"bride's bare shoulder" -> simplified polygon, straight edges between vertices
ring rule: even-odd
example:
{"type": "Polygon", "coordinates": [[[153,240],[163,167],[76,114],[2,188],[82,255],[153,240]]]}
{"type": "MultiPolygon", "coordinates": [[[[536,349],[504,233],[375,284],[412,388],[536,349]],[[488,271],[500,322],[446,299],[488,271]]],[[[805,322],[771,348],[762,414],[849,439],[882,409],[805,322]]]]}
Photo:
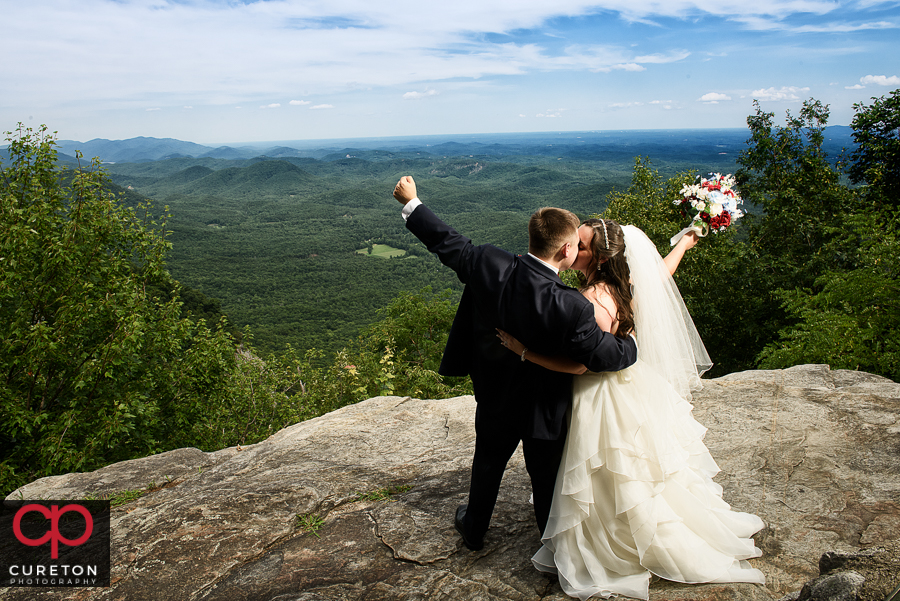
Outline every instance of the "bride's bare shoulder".
{"type": "Polygon", "coordinates": [[[582,292],[594,307],[594,314],[598,325],[603,331],[615,333],[618,323],[617,317],[618,311],[615,301],[605,283],[596,283],[582,290],[582,292]]]}
{"type": "Polygon", "coordinates": [[[605,282],[597,282],[586,287],[582,290],[582,294],[594,304],[602,307],[608,312],[615,314],[617,308],[614,297],[612,296],[605,282]]]}
{"type": "Polygon", "coordinates": [[[599,302],[601,298],[606,298],[604,297],[612,298],[605,282],[594,282],[596,283],[590,284],[581,290],[582,294],[587,298],[593,302],[599,302]]]}

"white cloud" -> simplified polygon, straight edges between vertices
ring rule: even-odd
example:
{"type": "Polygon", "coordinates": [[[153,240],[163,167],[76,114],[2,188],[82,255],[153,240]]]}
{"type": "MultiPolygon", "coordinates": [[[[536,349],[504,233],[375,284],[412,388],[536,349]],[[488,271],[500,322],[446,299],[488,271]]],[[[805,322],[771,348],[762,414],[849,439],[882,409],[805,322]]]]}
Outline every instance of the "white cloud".
{"type": "Polygon", "coordinates": [[[856,84],[852,86],[844,86],[844,89],[850,90],[854,90],[865,89],[865,86],[858,84],[856,84]]]}
{"type": "Polygon", "coordinates": [[[721,101],[730,101],[732,98],[726,94],[711,92],[706,94],[705,94],[698,99],[698,101],[708,104],[717,104],[721,101]]]}
{"type": "Polygon", "coordinates": [[[868,75],[860,79],[861,84],[874,84],[884,86],[893,86],[900,85],[900,77],[894,76],[889,77],[882,75],[874,76],[876,75],[868,75]]]}
{"type": "Polygon", "coordinates": [[[563,112],[568,109],[547,109],[545,112],[536,114],[536,117],[543,118],[556,118],[561,117],[563,112]]]}
{"type": "Polygon", "coordinates": [[[424,92],[413,91],[403,94],[402,98],[405,100],[417,100],[429,97],[438,95],[437,91],[433,89],[429,89],[424,92]]]}
{"type": "Polygon", "coordinates": [[[654,64],[664,64],[681,61],[689,57],[691,53],[686,50],[674,50],[668,53],[660,53],[635,57],[635,61],[639,63],[654,64]]]}
{"type": "Polygon", "coordinates": [[[157,107],[155,108],[147,108],[146,111],[148,112],[157,111],[161,111],[162,109],[157,107]]]}
{"type": "Polygon", "coordinates": [[[280,108],[282,104],[278,103],[271,103],[273,104],[263,105],[259,107],[262,109],[271,109],[280,108]]]}
{"type": "MultiPolygon", "coordinates": [[[[855,64],[881,70],[876,56],[898,49],[889,32],[900,25],[882,0],[843,3],[836,0],[614,0],[500,1],[460,0],[450,3],[426,3],[409,0],[312,2],[308,0],[45,0],[3,3],[3,21],[16,24],[4,32],[4,47],[9,50],[0,64],[3,87],[0,120],[13,123],[26,111],[43,108],[48,120],[65,118],[92,136],[102,135],[110,120],[92,115],[143,111],[147,107],[195,106],[191,119],[170,125],[221,136],[221,123],[210,125],[214,108],[260,106],[260,98],[309,98],[308,89],[348,110],[344,130],[358,125],[388,135],[392,119],[352,118],[350,106],[388,115],[387,99],[426,99],[469,84],[483,85],[471,98],[485,107],[509,107],[512,95],[541,94],[541,105],[566,104],[566,75],[582,77],[568,89],[586,116],[590,112],[580,99],[594,95],[594,106],[604,107],[610,99],[647,96],[627,89],[630,82],[648,83],[651,72],[664,87],[648,94],[677,95],[675,107],[700,109],[695,92],[716,85],[715,79],[699,79],[709,67],[743,83],[728,83],[728,89],[750,89],[761,82],[782,81],[774,59],[767,79],[757,79],[754,70],[776,53],[802,51],[812,85],[827,53],[853,56],[855,64]],[[693,54],[692,81],[675,81],[664,67],[687,60],[693,54]],[[763,42],[745,37],[747,30],[786,31],[763,42]],[[820,32],[841,31],[839,46],[820,32]],[[752,68],[731,61],[760,56],[752,68]],[[714,56],[711,66],[699,61],[714,56]]],[[[851,81],[859,76],[835,67],[830,80],[851,81]]],[[[470,126],[480,128],[496,125],[485,117],[474,117],[470,126]]],[[[309,100],[285,100],[284,105],[314,108],[309,100]]],[[[764,99],[777,99],[779,91],[770,88],[764,99]]],[[[422,123],[439,124],[438,117],[422,123]]]]}
{"type": "Polygon", "coordinates": [[[750,17],[742,20],[745,25],[753,29],[772,31],[788,31],[799,34],[822,33],[826,34],[839,33],[849,33],[876,30],[898,29],[898,24],[886,21],[866,22],[847,22],[837,21],[819,24],[810,24],[798,26],[787,22],[762,18],[750,17]]]}
{"type": "Polygon", "coordinates": [[[193,109],[193,106],[189,106],[188,105],[184,106],[184,109],[191,110],[189,109],[193,109]]]}
{"type": "Polygon", "coordinates": [[[807,25],[793,29],[800,33],[812,32],[819,33],[847,33],[871,30],[880,30],[897,29],[899,24],[887,21],[880,21],[876,22],[850,23],[836,22],[830,23],[820,26],[807,25]]]}
{"type": "Polygon", "coordinates": [[[551,3],[526,0],[515,4],[469,0],[438,4],[395,0],[379,3],[362,3],[357,0],[335,0],[326,3],[290,0],[221,3],[211,0],[154,0],[146,2],[103,0],[4,3],[4,19],[18,25],[5,33],[6,48],[27,48],[26,60],[4,60],[0,66],[0,80],[41,82],[25,88],[36,98],[46,97],[49,90],[64,89],[68,101],[96,99],[97,94],[121,102],[157,94],[160,90],[185,96],[185,104],[244,104],[259,90],[287,94],[276,87],[294,88],[301,73],[304,83],[326,92],[343,91],[349,81],[364,87],[409,86],[418,82],[532,73],[542,71],[642,72],[650,65],[677,62],[691,55],[685,48],[657,48],[645,41],[636,45],[572,45],[561,50],[533,43],[494,42],[486,37],[540,28],[553,19],[588,17],[604,12],[628,22],[665,17],[697,19],[707,15],[739,19],[755,16],[778,20],[799,12],[822,15],[838,8],[832,0],[760,0],[749,5],[743,0],[669,0],[561,0],[551,3]],[[88,77],[77,67],[93,56],[105,56],[88,77]],[[34,40],[58,40],[54,43],[34,44],[34,40]],[[166,44],[158,43],[164,33],[166,44]]]}
{"type": "Polygon", "coordinates": [[[751,94],[752,98],[762,101],[796,101],[800,100],[799,93],[804,93],[809,91],[810,87],[801,87],[788,86],[777,89],[773,87],[755,90],[751,94]]]}
{"type": "Polygon", "coordinates": [[[621,70],[633,72],[639,72],[644,71],[647,69],[641,65],[634,63],[624,63],[622,64],[616,64],[604,69],[598,69],[598,71],[603,71],[608,72],[612,70],[621,70]]]}
{"type": "Polygon", "coordinates": [[[647,55],[635,55],[629,50],[613,46],[594,45],[594,46],[574,45],[566,48],[563,56],[549,57],[540,49],[534,49],[529,57],[532,61],[531,67],[555,70],[576,70],[585,69],[597,73],[608,73],[614,71],[641,72],[646,70],[645,64],[665,64],[681,61],[691,55],[689,51],[679,49],[667,52],[647,55]]]}
{"type": "Polygon", "coordinates": [[[330,104],[318,104],[320,105],[315,105],[310,107],[310,110],[331,109],[335,107],[334,106],[330,104]]]}

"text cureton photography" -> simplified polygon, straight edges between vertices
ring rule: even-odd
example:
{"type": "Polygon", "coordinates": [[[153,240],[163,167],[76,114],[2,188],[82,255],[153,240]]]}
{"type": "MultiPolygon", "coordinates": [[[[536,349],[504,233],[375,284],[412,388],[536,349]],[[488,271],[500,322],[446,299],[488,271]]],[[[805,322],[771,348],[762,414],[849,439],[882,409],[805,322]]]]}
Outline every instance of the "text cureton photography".
{"type": "Polygon", "coordinates": [[[22,500],[3,502],[0,510],[0,587],[87,587],[110,586],[110,501],[82,500],[22,500]]]}

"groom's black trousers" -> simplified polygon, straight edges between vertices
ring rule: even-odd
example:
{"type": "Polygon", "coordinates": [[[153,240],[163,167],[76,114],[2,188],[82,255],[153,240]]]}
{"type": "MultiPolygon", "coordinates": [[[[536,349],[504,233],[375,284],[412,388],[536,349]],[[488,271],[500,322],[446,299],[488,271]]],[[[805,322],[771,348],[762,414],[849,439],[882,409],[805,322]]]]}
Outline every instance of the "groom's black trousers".
{"type": "Polygon", "coordinates": [[[488,529],[506,465],[522,440],[527,472],[531,478],[534,497],[534,512],[541,534],[545,529],[549,516],[557,473],[565,444],[565,430],[557,440],[541,440],[522,434],[515,412],[505,412],[485,411],[479,406],[476,411],[475,423],[476,435],[476,446],[473,462],[468,507],[464,521],[464,528],[471,541],[481,541],[488,529]]]}

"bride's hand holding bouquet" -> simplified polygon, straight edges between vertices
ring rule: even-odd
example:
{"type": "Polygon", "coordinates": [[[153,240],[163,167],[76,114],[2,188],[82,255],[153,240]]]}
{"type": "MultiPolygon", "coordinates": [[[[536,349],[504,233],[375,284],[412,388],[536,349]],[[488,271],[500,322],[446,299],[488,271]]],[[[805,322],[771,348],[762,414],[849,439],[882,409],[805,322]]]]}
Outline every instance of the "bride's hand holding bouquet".
{"type": "Polygon", "coordinates": [[[743,201],[734,189],[735,181],[732,175],[723,175],[716,173],[707,178],[698,177],[699,182],[692,185],[684,185],[681,191],[682,198],[675,200],[674,204],[679,207],[683,215],[692,217],[690,225],[671,238],[670,242],[673,246],[687,233],[692,231],[702,238],[710,232],[718,233],[723,231],[735,221],[744,215],[743,211],[738,207],[743,201]]]}

